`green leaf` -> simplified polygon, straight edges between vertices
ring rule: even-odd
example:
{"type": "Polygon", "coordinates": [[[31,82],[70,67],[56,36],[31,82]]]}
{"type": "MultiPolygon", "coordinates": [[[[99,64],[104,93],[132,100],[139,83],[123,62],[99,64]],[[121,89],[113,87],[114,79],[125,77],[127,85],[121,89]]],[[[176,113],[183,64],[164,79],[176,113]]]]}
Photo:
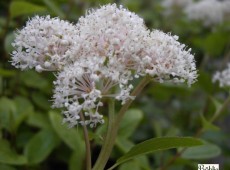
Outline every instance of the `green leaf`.
{"type": "Polygon", "coordinates": [[[205,49],[210,55],[217,56],[221,54],[225,48],[226,45],[229,40],[229,36],[228,33],[220,32],[214,32],[216,33],[209,34],[205,40],[204,44],[203,44],[205,49]]]}
{"type": "Polygon", "coordinates": [[[12,132],[12,131],[16,132],[19,126],[27,116],[28,115],[33,112],[33,107],[32,105],[26,98],[22,97],[17,97],[13,100],[4,97],[0,99],[0,126],[1,126],[12,132]]]}
{"type": "MultiPolygon", "coordinates": [[[[128,152],[134,145],[134,143],[133,142],[129,140],[124,138],[119,138],[119,136],[116,140],[116,146],[124,153],[128,152]]],[[[137,163],[138,163],[138,167],[144,169],[151,169],[147,167],[149,167],[149,165],[148,160],[146,156],[144,155],[136,158],[134,158],[134,162],[137,163]]],[[[125,165],[124,167],[126,167],[125,165]]]]}
{"type": "Polygon", "coordinates": [[[59,143],[60,141],[58,137],[53,131],[49,130],[45,129],[47,130],[43,130],[38,133],[30,140],[25,148],[24,152],[28,160],[29,164],[37,164],[45,160],[52,151],[59,143]]]}
{"type": "Polygon", "coordinates": [[[128,152],[134,145],[135,144],[131,141],[127,139],[118,137],[116,140],[116,146],[124,153],[128,152]]]}
{"type": "Polygon", "coordinates": [[[5,77],[11,77],[16,75],[16,72],[13,70],[8,70],[1,68],[0,69],[0,76],[5,77]]]}
{"type": "Polygon", "coordinates": [[[208,54],[212,56],[217,56],[221,55],[221,54],[224,50],[228,41],[229,41],[229,34],[225,32],[221,31],[217,32],[214,32],[210,34],[209,34],[205,37],[196,37],[193,39],[193,43],[195,47],[196,46],[200,48],[204,51],[204,53],[208,54]]]}
{"type": "Polygon", "coordinates": [[[62,123],[62,119],[63,119],[60,113],[50,112],[49,115],[51,122],[52,125],[54,129],[58,135],[65,143],[66,144],[72,149],[78,151],[82,150],[80,149],[85,149],[83,140],[81,139],[81,135],[80,131],[73,128],[68,128],[67,125],[62,123]]]}
{"type": "Polygon", "coordinates": [[[27,127],[29,126],[23,126],[17,133],[17,135],[15,141],[15,147],[19,149],[21,149],[25,148],[25,147],[28,143],[29,140],[34,136],[34,132],[29,128],[27,127]]]}
{"type": "Polygon", "coordinates": [[[7,35],[4,41],[4,46],[5,50],[7,53],[11,53],[13,50],[14,49],[12,45],[11,45],[13,41],[15,38],[15,34],[12,32],[8,34],[7,35]]]}
{"type": "Polygon", "coordinates": [[[142,119],[143,118],[143,114],[141,110],[135,109],[131,109],[127,111],[124,116],[121,122],[120,127],[118,132],[118,136],[123,138],[127,138],[131,136],[135,130],[142,119]]]}
{"type": "Polygon", "coordinates": [[[24,1],[13,1],[12,3],[11,1],[10,8],[10,14],[11,18],[17,17],[22,15],[35,14],[40,13],[46,11],[46,8],[42,6],[37,5],[24,1]]]}
{"type": "Polygon", "coordinates": [[[166,131],[165,136],[176,136],[180,134],[180,130],[177,128],[173,126],[171,126],[168,130],[167,128],[167,133],[166,131]]]}
{"type": "Polygon", "coordinates": [[[5,97],[1,97],[3,98],[0,98],[0,127],[5,128],[10,131],[14,130],[13,129],[13,124],[12,119],[13,115],[17,114],[16,113],[16,107],[14,101],[5,97]]]}
{"type": "Polygon", "coordinates": [[[55,2],[52,0],[43,0],[43,1],[46,5],[48,7],[58,16],[61,18],[64,18],[65,16],[64,12],[58,7],[60,6],[57,6],[55,2]]]}
{"type": "Polygon", "coordinates": [[[49,110],[51,108],[51,104],[45,96],[45,95],[40,92],[35,92],[33,93],[32,94],[32,99],[36,105],[45,110],[49,110]]]}
{"type": "Polygon", "coordinates": [[[25,156],[18,155],[17,153],[12,150],[8,142],[8,141],[1,139],[0,140],[0,163],[16,165],[23,165],[27,163],[27,160],[25,156]]]}
{"type": "Polygon", "coordinates": [[[214,98],[210,96],[211,99],[217,111],[218,110],[222,107],[222,105],[219,101],[214,98]]]}
{"type": "Polygon", "coordinates": [[[50,123],[49,118],[47,113],[44,114],[40,113],[35,113],[31,115],[30,115],[27,120],[27,123],[31,126],[32,126],[45,129],[52,129],[52,127],[50,123]]]}
{"type": "Polygon", "coordinates": [[[156,138],[150,139],[136,145],[128,152],[120,158],[118,159],[116,163],[111,169],[117,166],[122,163],[134,158],[137,156],[143,155],[145,154],[152,153],[158,151],[164,150],[181,147],[190,147],[200,145],[201,145],[204,143],[200,140],[195,138],[187,137],[164,137],[160,138],[156,138]]]}
{"type": "Polygon", "coordinates": [[[43,90],[47,88],[49,84],[47,80],[38,73],[34,71],[27,71],[25,72],[21,72],[20,77],[20,78],[24,84],[28,87],[34,88],[38,89],[43,90]]]}
{"type": "Polygon", "coordinates": [[[221,153],[221,149],[216,145],[207,143],[201,146],[198,146],[186,149],[183,153],[182,156],[182,158],[191,159],[208,159],[216,157],[220,155],[221,153]]]}
{"type": "Polygon", "coordinates": [[[143,170],[143,169],[140,165],[136,160],[132,160],[132,161],[125,163],[124,164],[120,166],[119,170],[143,170]]]}
{"type": "Polygon", "coordinates": [[[192,90],[192,88],[188,88],[184,85],[181,84],[181,85],[169,83],[156,83],[154,86],[154,88],[149,88],[147,92],[154,96],[155,99],[161,101],[165,101],[170,99],[172,95],[179,96],[189,96],[191,94],[192,90]]]}
{"type": "Polygon", "coordinates": [[[69,170],[82,170],[84,166],[85,152],[81,149],[74,151],[71,156],[69,162],[69,170]]]}
{"type": "Polygon", "coordinates": [[[128,8],[129,9],[132,11],[140,11],[141,1],[135,0],[126,0],[123,2],[128,8]]]}
{"type": "Polygon", "coordinates": [[[16,170],[14,167],[3,164],[0,164],[0,169],[3,170],[16,170]]]}
{"type": "Polygon", "coordinates": [[[148,170],[152,169],[149,164],[148,161],[147,157],[145,156],[140,156],[139,158],[135,158],[135,159],[130,161],[123,164],[119,167],[119,170],[148,170]]]}
{"type": "Polygon", "coordinates": [[[209,94],[213,93],[213,91],[214,87],[212,82],[212,78],[210,74],[210,73],[205,72],[201,70],[199,72],[198,83],[197,83],[194,85],[199,87],[197,88],[201,88],[201,89],[209,94]]]}
{"type": "Polygon", "coordinates": [[[201,118],[203,127],[205,130],[212,130],[217,131],[221,129],[210,122],[201,114],[201,118]]]}
{"type": "Polygon", "coordinates": [[[160,137],[164,135],[161,134],[163,134],[162,130],[163,130],[162,126],[161,128],[162,124],[159,120],[153,120],[153,123],[152,124],[156,137],[160,137]]]}
{"type": "Polygon", "coordinates": [[[13,116],[13,129],[16,131],[20,124],[25,120],[28,115],[33,114],[34,110],[33,106],[29,100],[23,97],[19,96],[14,99],[14,100],[17,110],[13,116]]]}

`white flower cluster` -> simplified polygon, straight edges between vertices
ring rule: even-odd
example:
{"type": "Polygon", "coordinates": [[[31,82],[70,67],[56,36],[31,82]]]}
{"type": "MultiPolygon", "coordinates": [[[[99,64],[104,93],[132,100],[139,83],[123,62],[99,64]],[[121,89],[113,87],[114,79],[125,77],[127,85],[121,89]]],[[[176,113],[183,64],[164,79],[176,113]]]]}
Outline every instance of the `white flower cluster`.
{"type": "Polygon", "coordinates": [[[229,18],[230,16],[230,0],[224,0],[226,1],[222,1],[223,6],[222,4],[223,8],[223,12],[226,18],[229,18]]]}
{"type": "Polygon", "coordinates": [[[226,69],[221,72],[216,72],[213,77],[213,82],[219,81],[220,88],[221,87],[230,87],[230,63],[228,63],[228,65],[226,69]]]}
{"type": "MultiPolygon", "coordinates": [[[[74,26],[70,24],[68,28],[55,23],[50,25],[55,31],[44,36],[36,36],[38,42],[28,49],[40,50],[38,55],[34,56],[34,52],[29,51],[25,52],[28,47],[23,45],[31,44],[29,34],[23,30],[28,29],[32,32],[37,32],[44,27],[41,21],[39,27],[31,25],[33,20],[37,20],[38,18],[32,19],[27,25],[19,34],[14,44],[17,44],[17,52],[13,52],[13,64],[18,67],[30,68],[39,66],[42,70],[58,70],[57,79],[54,83],[55,87],[54,92],[54,102],[53,106],[59,108],[66,108],[63,113],[65,116],[64,122],[68,122],[72,126],[79,124],[84,124],[93,127],[98,123],[104,123],[103,117],[99,112],[99,107],[103,106],[102,98],[107,97],[112,97],[124,104],[129,100],[133,100],[136,97],[130,95],[132,88],[133,90],[132,80],[139,77],[150,76],[156,81],[160,82],[169,81],[179,83],[186,82],[189,86],[196,80],[197,74],[194,59],[190,49],[186,50],[185,45],[178,43],[178,36],[172,36],[157,30],[150,31],[146,27],[143,20],[135,14],[122,7],[117,7],[115,4],[103,6],[99,9],[89,11],[85,16],[80,18],[77,24],[74,26]],[[47,54],[43,52],[41,47],[45,46],[50,47],[47,54]],[[81,120],[80,113],[84,113],[85,121],[81,120]],[[68,45],[60,43],[63,39],[68,41],[68,45]],[[51,41],[50,37],[55,37],[59,35],[57,39],[51,41]],[[47,61],[52,64],[49,67],[45,64],[47,61]],[[58,49],[53,52],[51,47],[55,47],[58,49]],[[54,53],[58,55],[58,60],[55,57],[54,53]],[[24,52],[20,56],[18,51],[24,52]],[[40,42],[45,41],[46,46],[40,42]],[[52,41],[54,46],[50,45],[52,41]],[[58,25],[58,29],[54,28],[58,25]],[[28,37],[24,39],[20,37],[28,37]],[[59,33],[54,32],[59,30],[59,33]]],[[[44,21],[49,23],[58,19],[42,18],[44,21]]],[[[58,20],[61,24],[66,22],[58,20]]]]}
{"type": "Polygon", "coordinates": [[[187,6],[192,4],[193,2],[193,0],[163,0],[161,3],[162,7],[165,9],[164,13],[165,15],[169,15],[173,13],[174,12],[176,11],[174,10],[183,9],[187,7],[187,6]]]}
{"type": "Polygon", "coordinates": [[[38,72],[45,71],[55,71],[60,70],[64,66],[70,62],[70,58],[66,55],[68,50],[74,45],[74,40],[77,34],[76,26],[69,23],[69,22],[61,20],[58,18],[50,18],[50,16],[42,17],[36,16],[28,21],[25,27],[21,30],[16,33],[16,37],[13,45],[15,49],[12,54],[12,65],[23,70],[26,69],[35,67],[38,72]]]}
{"type": "Polygon", "coordinates": [[[226,14],[229,13],[230,9],[229,1],[208,0],[203,0],[196,2],[186,7],[185,12],[190,20],[198,20],[203,22],[204,26],[209,26],[216,25],[222,23],[226,14]]]}
{"type": "MultiPolygon", "coordinates": [[[[96,84],[98,82],[97,75],[90,72],[90,69],[86,70],[85,66],[82,65],[82,62],[76,62],[72,65],[65,67],[63,71],[58,74],[58,78],[54,83],[55,87],[54,102],[54,107],[66,107],[67,110],[62,113],[65,115],[64,121],[69,123],[71,127],[79,123],[82,124],[90,124],[91,127],[95,126],[98,123],[103,123],[103,116],[98,113],[98,107],[103,105],[103,103],[99,101],[102,96],[101,91],[97,89],[96,84]],[[84,116],[89,118],[85,121],[80,120],[79,112],[84,111],[84,116]]],[[[93,63],[96,65],[99,63],[93,63]]],[[[93,67],[95,66],[90,65],[93,67]]]]}
{"type": "Polygon", "coordinates": [[[199,1],[191,0],[164,0],[160,3],[165,10],[162,12],[167,16],[168,16],[178,11],[183,11],[187,16],[189,20],[193,20],[202,21],[204,26],[211,26],[216,25],[222,23],[225,19],[229,17],[230,13],[230,0],[197,0],[199,1]]]}
{"type": "Polygon", "coordinates": [[[146,50],[146,57],[150,58],[145,67],[145,72],[153,77],[160,82],[169,81],[176,83],[182,83],[186,81],[189,86],[196,80],[197,73],[196,68],[194,61],[194,56],[190,53],[192,49],[186,50],[185,45],[178,42],[178,36],[171,36],[170,34],[166,34],[158,30],[154,30],[150,35],[149,40],[149,46],[146,50]]]}

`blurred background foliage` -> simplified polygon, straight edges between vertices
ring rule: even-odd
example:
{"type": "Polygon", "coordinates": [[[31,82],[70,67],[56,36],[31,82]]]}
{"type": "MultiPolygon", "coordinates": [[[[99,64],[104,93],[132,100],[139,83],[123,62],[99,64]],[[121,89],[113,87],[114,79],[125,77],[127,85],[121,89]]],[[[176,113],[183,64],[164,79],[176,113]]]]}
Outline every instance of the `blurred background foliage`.
{"type": "MultiPolygon", "coordinates": [[[[163,84],[153,83],[147,86],[144,91],[135,101],[122,122],[114,151],[108,163],[109,168],[120,156],[129,150],[134,144],[153,137],[168,136],[198,136],[208,142],[204,147],[188,149],[180,155],[175,156],[178,151],[174,150],[143,156],[122,165],[116,169],[123,170],[148,170],[152,169],[167,170],[196,170],[198,163],[219,163],[223,170],[230,170],[230,111],[229,107],[217,117],[213,123],[208,121],[224,102],[228,96],[228,89],[220,88],[217,84],[212,83],[212,76],[215,71],[223,69],[229,60],[230,54],[230,23],[227,19],[221,24],[211,27],[205,27],[199,22],[190,22],[179,9],[174,13],[167,16],[163,14],[164,9],[160,4],[160,0],[101,0],[97,1],[93,0],[0,0],[0,39],[1,43],[0,50],[1,59],[0,66],[0,170],[84,170],[85,149],[81,127],[69,129],[62,122],[60,111],[52,109],[52,82],[55,78],[52,73],[38,73],[34,71],[20,71],[12,67],[10,63],[11,44],[14,38],[14,30],[22,28],[28,18],[37,15],[47,15],[56,16],[76,23],[78,18],[85,14],[86,9],[109,3],[121,4],[144,18],[148,29],[158,29],[178,35],[180,41],[191,47],[196,59],[199,72],[198,82],[188,89],[185,85],[163,84]]],[[[93,161],[97,158],[106,128],[106,124],[90,130],[90,137],[92,145],[93,161]]],[[[107,107],[106,105],[101,112],[106,113],[107,107]]]]}

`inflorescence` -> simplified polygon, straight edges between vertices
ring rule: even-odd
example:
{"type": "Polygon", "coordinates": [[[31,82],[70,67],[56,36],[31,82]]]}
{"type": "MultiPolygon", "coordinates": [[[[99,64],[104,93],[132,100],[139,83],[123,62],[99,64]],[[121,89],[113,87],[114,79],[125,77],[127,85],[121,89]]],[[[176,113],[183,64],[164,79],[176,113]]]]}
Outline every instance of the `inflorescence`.
{"type": "Polygon", "coordinates": [[[133,88],[132,80],[141,77],[147,76],[151,77],[154,81],[161,82],[187,83],[189,86],[196,81],[197,74],[194,57],[191,53],[191,49],[187,49],[185,45],[178,42],[178,36],[174,36],[158,30],[151,31],[147,29],[142,18],[134,13],[129,11],[121,6],[117,7],[116,4],[109,4],[95,10],[91,10],[83,17],[75,25],[57,18],[43,17],[36,16],[27,22],[26,26],[21,30],[16,33],[16,38],[13,44],[15,50],[12,54],[12,65],[23,70],[34,67],[37,72],[46,71],[56,71],[56,78],[54,85],[53,106],[57,108],[65,108],[63,114],[65,115],[64,122],[68,122],[71,127],[79,124],[93,127],[100,123],[104,123],[103,115],[99,113],[99,109],[103,106],[102,98],[111,97],[119,101],[124,105],[128,100],[132,100],[136,97],[130,95],[133,88]],[[84,114],[85,120],[81,120],[79,113],[84,114]]]}
{"type": "Polygon", "coordinates": [[[209,27],[214,26],[220,24],[225,20],[229,18],[230,10],[230,1],[228,0],[201,0],[197,1],[193,0],[163,0],[161,3],[162,7],[166,10],[164,10],[164,14],[167,16],[174,13],[174,12],[183,11],[186,15],[189,20],[201,21],[205,27],[209,27]]]}
{"type": "Polygon", "coordinates": [[[214,74],[213,78],[213,82],[219,82],[220,87],[230,87],[230,64],[229,62],[227,68],[220,72],[218,71],[214,74]]]}

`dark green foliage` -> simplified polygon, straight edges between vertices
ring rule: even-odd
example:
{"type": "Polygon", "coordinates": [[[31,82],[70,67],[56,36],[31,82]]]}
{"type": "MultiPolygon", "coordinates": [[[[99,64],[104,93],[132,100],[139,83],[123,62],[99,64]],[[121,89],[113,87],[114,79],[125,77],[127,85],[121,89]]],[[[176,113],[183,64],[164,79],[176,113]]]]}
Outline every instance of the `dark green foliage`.
{"type": "MultiPolygon", "coordinates": [[[[174,15],[167,19],[161,14],[163,10],[158,1],[139,0],[102,0],[98,1],[90,0],[25,0],[21,1],[15,0],[8,1],[2,0],[0,4],[0,102],[0,170],[60,170],[84,170],[85,150],[82,128],[80,126],[69,129],[62,121],[62,116],[59,110],[52,110],[52,92],[54,76],[52,73],[38,73],[32,70],[22,71],[13,68],[10,63],[10,54],[13,49],[11,45],[14,38],[14,31],[23,27],[27,19],[35,15],[45,15],[58,16],[62,19],[66,19],[72,22],[76,22],[80,16],[85,14],[86,9],[113,2],[121,4],[143,17],[149,29],[160,29],[180,36],[179,40],[187,45],[195,54],[199,76],[198,82],[189,88],[184,85],[150,83],[135,101],[122,120],[115,146],[107,167],[111,167],[115,162],[124,159],[123,155],[127,152],[136,144],[155,137],[190,136],[196,136],[208,142],[203,145],[188,149],[169,166],[167,170],[196,170],[198,163],[220,163],[222,169],[230,169],[229,121],[230,121],[229,106],[217,116],[213,122],[209,122],[216,111],[221,107],[228,95],[228,89],[220,89],[218,85],[212,83],[212,76],[215,71],[223,69],[229,60],[230,48],[230,22],[226,22],[212,29],[204,28],[200,23],[187,21],[185,16],[180,13],[174,15]]],[[[119,170],[148,170],[163,167],[182,149],[178,149],[144,155],[131,160],[118,167],[119,170]]],[[[92,157],[96,158],[105,136],[106,123],[89,131],[92,147],[92,157]]],[[[106,103],[104,108],[100,110],[103,114],[107,123],[107,108],[106,103]]],[[[168,138],[169,148],[173,148],[173,142],[174,138],[168,138]]],[[[150,150],[158,146],[154,143],[150,150]]],[[[117,112],[120,105],[116,103],[117,112]]],[[[185,146],[181,144],[174,147],[185,146]]]]}

